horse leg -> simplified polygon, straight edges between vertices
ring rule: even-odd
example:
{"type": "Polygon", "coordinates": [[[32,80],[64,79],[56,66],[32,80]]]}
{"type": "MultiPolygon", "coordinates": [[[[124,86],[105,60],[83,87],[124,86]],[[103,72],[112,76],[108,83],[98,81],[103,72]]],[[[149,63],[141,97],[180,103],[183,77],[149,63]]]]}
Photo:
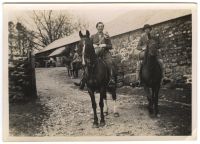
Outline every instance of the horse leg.
{"type": "Polygon", "coordinates": [[[70,76],[72,79],[73,75],[73,67],[70,63],[69,70],[70,68],[70,76]]]}
{"type": "Polygon", "coordinates": [[[117,104],[116,95],[116,91],[114,89],[112,92],[112,98],[114,102],[114,117],[119,117],[119,114],[117,110],[117,104]]]}
{"type": "Polygon", "coordinates": [[[75,69],[75,75],[77,79],[78,77],[78,64],[76,62],[75,69]]]}
{"type": "Polygon", "coordinates": [[[70,71],[68,67],[66,67],[67,69],[68,77],[70,77],[70,71]]]}
{"type": "Polygon", "coordinates": [[[156,85],[155,91],[155,95],[154,104],[155,112],[155,116],[157,116],[159,112],[158,107],[158,97],[160,86],[159,84],[157,87],[156,85]]]}
{"type": "Polygon", "coordinates": [[[94,117],[93,128],[98,128],[98,120],[96,108],[97,108],[95,98],[94,91],[93,91],[90,89],[88,89],[88,92],[90,96],[92,104],[93,111],[94,117]]]}
{"type": "Polygon", "coordinates": [[[153,113],[153,109],[152,96],[150,92],[150,89],[146,86],[144,86],[144,90],[146,94],[148,102],[148,107],[149,113],[153,114],[151,113],[153,113]]]}
{"type": "Polygon", "coordinates": [[[107,115],[108,115],[108,108],[107,99],[107,95],[105,95],[104,100],[104,105],[105,103],[104,108],[104,114],[107,115]]]}
{"type": "Polygon", "coordinates": [[[78,79],[78,69],[76,69],[76,76],[78,79]]]}
{"type": "Polygon", "coordinates": [[[103,110],[104,104],[104,100],[106,93],[106,92],[105,88],[102,88],[100,92],[100,103],[99,101],[100,111],[101,116],[100,125],[101,127],[105,125],[104,113],[103,110]]]}
{"type": "Polygon", "coordinates": [[[154,86],[150,89],[152,89],[152,104],[153,114],[155,110],[155,86],[154,86]]]}

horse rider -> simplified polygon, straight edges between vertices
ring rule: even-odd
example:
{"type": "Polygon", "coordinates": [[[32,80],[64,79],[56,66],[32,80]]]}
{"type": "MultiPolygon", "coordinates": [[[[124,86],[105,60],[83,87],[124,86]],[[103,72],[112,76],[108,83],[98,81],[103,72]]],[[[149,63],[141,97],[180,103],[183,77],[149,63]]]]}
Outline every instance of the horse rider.
{"type": "Polygon", "coordinates": [[[74,63],[80,62],[80,58],[78,52],[77,53],[78,49],[76,46],[75,51],[71,64],[71,69],[72,71],[74,69],[73,65],[74,67],[74,63]]]}
{"type": "MultiPolygon", "coordinates": [[[[137,82],[133,85],[136,85],[141,86],[142,84],[142,82],[140,78],[140,73],[142,65],[142,64],[144,57],[145,53],[144,55],[146,49],[148,46],[149,40],[154,38],[151,33],[152,29],[151,25],[147,24],[146,23],[143,27],[143,32],[144,32],[141,36],[137,46],[137,50],[141,51],[140,52],[138,56],[137,66],[136,71],[136,76],[137,82]]],[[[164,76],[163,69],[163,62],[162,60],[158,58],[158,62],[160,65],[160,67],[162,71],[162,76],[164,76]]],[[[158,49],[157,51],[157,57],[159,56],[158,49]]],[[[156,47],[160,48],[159,46],[156,47]]],[[[159,44],[158,42],[157,44],[159,44]]]]}
{"type": "Polygon", "coordinates": [[[113,61],[112,60],[112,56],[109,50],[113,49],[112,48],[112,46],[110,38],[108,33],[106,31],[105,33],[103,32],[104,28],[104,24],[102,22],[98,22],[96,25],[97,33],[91,36],[91,40],[93,44],[95,51],[95,52],[97,55],[97,56],[102,58],[106,64],[109,69],[110,75],[110,79],[108,85],[111,86],[116,86],[115,77],[115,72],[116,72],[113,61]]]}
{"type": "MultiPolygon", "coordinates": [[[[108,51],[113,48],[112,47],[112,46],[109,35],[106,31],[105,33],[103,32],[104,28],[104,24],[102,22],[98,22],[96,25],[97,33],[91,36],[91,40],[93,44],[95,51],[95,52],[99,58],[100,56],[104,61],[109,69],[110,75],[110,79],[108,85],[108,86],[113,87],[117,86],[116,85],[116,83],[115,76],[116,72],[113,61],[112,62],[112,57],[110,52],[108,51]]],[[[82,79],[80,82],[80,87],[78,88],[83,89],[85,85],[84,73],[82,79]]]]}

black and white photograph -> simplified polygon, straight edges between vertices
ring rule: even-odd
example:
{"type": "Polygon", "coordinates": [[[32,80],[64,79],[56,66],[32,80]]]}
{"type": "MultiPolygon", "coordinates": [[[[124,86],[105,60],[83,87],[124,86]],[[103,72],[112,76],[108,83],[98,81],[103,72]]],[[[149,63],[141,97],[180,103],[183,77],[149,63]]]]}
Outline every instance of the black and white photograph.
{"type": "Polygon", "coordinates": [[[96,138],[121,140],[148,139],[156,140],[185,139],[195,139],[196,135],[196,60],[194,56],[197,50],[196,43],[196,4],[192,3],[155,3],[151,4],[145,3],[97,3],[35,4],[8,4],[3,4],[4,35],[4,93],[3,97],[4,107],[4,137],[6,141],[25,141],[23,140],[36,141],[42,139],[55,138],[55,140],[75,140],[80,139],[92,140],[96,138]]]}

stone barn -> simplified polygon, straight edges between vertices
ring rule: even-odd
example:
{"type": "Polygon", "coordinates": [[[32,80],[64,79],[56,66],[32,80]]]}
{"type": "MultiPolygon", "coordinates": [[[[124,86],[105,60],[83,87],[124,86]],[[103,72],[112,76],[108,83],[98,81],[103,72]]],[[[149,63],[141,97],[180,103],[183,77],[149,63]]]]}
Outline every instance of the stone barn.
{"type": "Polygon", "coordinates": [[[135,80],[136,65],[138,50],[136,50],[137,45],[142,31],[142,26],[147,23],[152,25],[152,34],[158,37],[160,41],[160,47],[161,45],[160,51],[161,57],[164,63],[165,68],[164,71],[167,78],[177,81],[184,81],[185,77],[189,78],[191,81],[192,63],[192,16],[190,11],[180,11],[176,10],[178,11],[174,11],[166,13],[165,11],[159,13],[151,14],[151,13],[147,15],[153,15],[143,22],[139,20],[134,24],[135,19],[131,19],[131,15],[123,16],[124,27],[121,25],[126,32],[122,32],[114,34],[111,39],[113,47],[113,55],[119,55],[121,58],[122,67],[124,74],[124,82],[127,84],[135,80]],[[132,25],[126,25],[126,23],[132,23],[132,25]]]}
{"type": "MultiPolygon", "coordinates": [[[[138,52],[136,49],[140,36],[142,32],[142,28],[144,24],[148,24],[152,25],[152,34],[160,38],[160,53],[162,57],[165,67],[164,71],[166,77],[175,81],[184,81],[185,77],[191,77],[192,67],[192,18],[191,11],[187,10],[162,10],[158,12],[153,10],[149,12],[142,9],[140,13],[129,12],[117,18],[110,22],[105,24],[105,30],[109,33],[113,47],[112,54],[118,67],[119,76],[118,77],[119,82],[119,86],[126,85],[130,84],[131,82],[135,81],[135,77],[137,57],[138,52]]],[[[36,57],[45,57],[51,54],[55,50],[63,47],[75,47],[75,46],[80,38],[78,37],[78,33],[55,41],[36,54],[36,57]]]]}
{"type": "Polygon", "coordinates": [[[74,49],[76,49],[75,48],[77,44],[77,40],[78,42],[79,38],[77,34],[75,36],[75,34],[68,37],[66,37],[56,40],[42,49],[42,50],[36,53],[35,56],[36,62],[38,62],[39,63],[41,67],[45,67],[47,61],[52,57],[56,62],[56,66],[64,66],[62,56],[68,56],[70,51],[74,49]]]}

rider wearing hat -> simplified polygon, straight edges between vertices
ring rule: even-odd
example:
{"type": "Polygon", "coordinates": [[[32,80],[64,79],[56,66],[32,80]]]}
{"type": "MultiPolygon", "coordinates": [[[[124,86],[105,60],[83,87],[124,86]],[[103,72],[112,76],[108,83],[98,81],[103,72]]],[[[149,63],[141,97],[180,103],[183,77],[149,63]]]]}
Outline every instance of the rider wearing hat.
{"type": "MultiPolygon", "coordinates": [[[[140,71],[143,59],[144,59],[144,54],[149,42],[149,40],[153,38],[153,36],[151,34],[152,29],[151,25],[147,24],[146,23],[143,27],[143,29],[142,29],[144,33],[141,36],[137,46],[137,50],[141,51],[140,52],[138,58],[137,66],[136,71],[136,78],[137,80],[136,85],[140,85],[142,82],[140,80],[140,71]]],[[[161,59],[158,59],[158,61],[163,72],[163,63],[161,59]]],[[[158,46],[157,46],[158,48],[160,47],[158,46]]]]}

